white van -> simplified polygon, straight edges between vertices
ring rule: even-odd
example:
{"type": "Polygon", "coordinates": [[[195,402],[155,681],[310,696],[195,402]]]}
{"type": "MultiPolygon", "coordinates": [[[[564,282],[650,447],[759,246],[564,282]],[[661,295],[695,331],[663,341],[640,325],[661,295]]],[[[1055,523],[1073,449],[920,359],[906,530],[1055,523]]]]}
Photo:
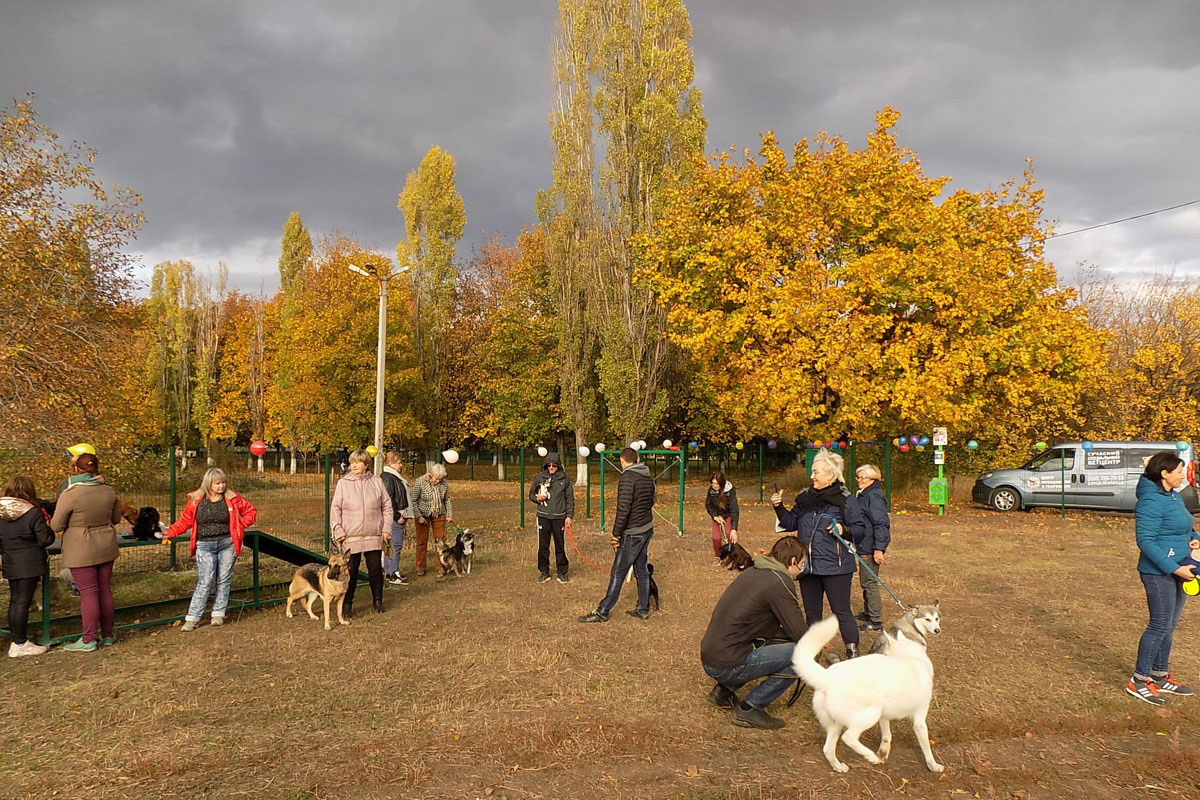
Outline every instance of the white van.
{"type": "Polygon", "coordinates": [[[1082,442],[1065,443],[1049,448],[1019,468],[986,472],[978,477],[973,488],[972,499],[1002,512],[1041,506],[1057,507],[1065,503],[1065,507],[1133,512],[1136,502],[1136,486],[1149,458],[1158,452],[1169,451],[1184,459],[1187,479],[1180,491],[1186,507],[1193,513],[1200,513],[1194,448],[1190,445],[1184,450],[1178,450],[1175,442],[1090,442],[1086,451],[1082,442]]]}

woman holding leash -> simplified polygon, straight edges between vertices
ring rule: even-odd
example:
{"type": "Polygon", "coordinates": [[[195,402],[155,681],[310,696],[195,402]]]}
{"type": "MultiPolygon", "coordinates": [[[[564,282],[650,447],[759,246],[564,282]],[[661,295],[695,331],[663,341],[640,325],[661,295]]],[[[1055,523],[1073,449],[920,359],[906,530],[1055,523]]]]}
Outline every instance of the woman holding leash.
{"type": "Polygon", "coordinates": [[[808,566],[798,579],[807,623],[810,627],[822,619],[822,596],[828,599],[830,610],[837,618],[848,658],[858,656],[859,630],[850,605],[851,586],[857,567],[855,556],[838,538],[848,541],[861,540],[866,529],[857,499],[845,489],[843,476],[844,462],[841,456],[822,448],[814,458],[811,469],[812,487],[799,493],[791,510],[782,505],[782,492],[773,493],[771,500],[780,526],[784,531],[794,531],[809,551],[808,566]]]}
{"type": "Polygon", "coordinates": [[[340,549],[348,555],[349,586],[343,600],[342,613],[345,618],[351,617],[360,564],[366,559],[374,613],[383,613],[383,593],[384,581],[382,561],[383,540],[390,537],[394,517],[389,494],[383,480],[370,472],[371,458],[365,450],[357,449],[349,455],[349,471],[338,480],[331,506],[332,534],[340,549]]]}
{"type": "Polygon", "coordinates": [[[872,575],[863,564],[859,568],[859,579],[864,601],[861,630],[882,631],[882,607],[878,575],[885,560],[885,553],[891,540],[888,502],[882,490],[880,469],[875,465],[865,464],[856,468],[857,494],[858,502],[863,513],[865,533],[861,541],[856,541],[855,545],[864,560],[870,562],[872,575]]]}
{"type": "Polygon", "coordinates": [[[1136,488],[1136,540],[1140,553],[1137,568],[1146,593],[1150,622],[1139,640],[1135,669],[1124,690],[1129,694],[1153,705],[1164,705],[1167,695],[1190,696],[1194,690],[1178,683],[1169,673],[1169,660],[1173,636],[1184,606],[1185,596],[1181,582],[1195,578],[1194,567],[1179,564],[1200,549],[1200,538],[1193,529],[1194,521],[1177,490],[1185,482],[1185,463],[1175,452],[1162,452],[1150,457],[1136,488]]]}
{"type": "MultiPolygon", "coordinates": [[[[449,488],[446,480],[447,474],[445,466],[441,464],[431,464],[424,475],[413,482],[411,500],[416,526],[415,559],[416,576],[426,575],[426,562],[429,539],[431,531],[435,540],[444,542],[446,527],[453,519],[452,503],[449,488]]],[[[440,561],[435,557],[438,575],[442,576],[443,570],[440,561]]]]}
{"type": "Polygon", "coordinates": [[[50,526],[52,530],[62,536],[62,562],[70,571],[80,593],[82,637],[63,646],[64,651],[87,652],[95,651],[102,640],[105,645],[114,643],[115,608],[111,590],[111,577],[115,561],[119,554],[115,525],[121,520],[121,506],[115,492],[100,475],[98,457],[91,453],[83,453],[73,459],[67,487],[59,496],[50,526]]]}
{"type": "Polygon", "coordinates": [[[716,471],[711,477],[705,501],[706,512],[712,520],[712,538],[714,553],[714,565],[719,565],[725,554],[724,549],[726,542],[736,544],[738,540],[739,507],[735,488],[722,471],[716,471]]]}
{"type": "Polygon", "coordinates": [[[46,549],[54,542],[55,536],[48,526],[46,517],[37,500],[33,480],[24,476],[14,476],[4,489],[4,497],[0,497],[0,556],[3,562],[3,576],[9,584],[8,626],[11,639],[8,655],[14,657],[41,655],[47,651],[47,647],[27,639],[28,615],[39,581],[43,577],[48,560],[46,549]]]}
{"type": "Polygon", "coordinates": [[[188,632],[196,630],[203,616],[208,596],[215,580],[216,588],[211,617],[211,626],[223,625],[229,597],[235,562],[242,549],[245,531],[256,521],[257,511],[243,496],[229,488],[226,473],[218,468],[210,468],[205,473],[199,488],[188,494],[188,500],[180,517],[164,534],[163,542],[190,531],[189,552],[197,566],[197,581],[181,631],[188,632]]]}

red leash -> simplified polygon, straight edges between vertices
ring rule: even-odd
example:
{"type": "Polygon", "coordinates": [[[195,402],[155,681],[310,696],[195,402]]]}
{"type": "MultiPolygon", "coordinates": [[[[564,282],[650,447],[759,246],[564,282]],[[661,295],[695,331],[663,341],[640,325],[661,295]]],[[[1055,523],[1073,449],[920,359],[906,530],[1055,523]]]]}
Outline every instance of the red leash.
{"type": "Polygon", "coordinates": [[[566,535],[570,540],[572,545],[582,560],[588,564],[599,570],[603,571],[607,569],[596,564],[586,557],[580,549],[574,539],[572,533],[572,525],[568,522],[564,527],[566,535]]]}

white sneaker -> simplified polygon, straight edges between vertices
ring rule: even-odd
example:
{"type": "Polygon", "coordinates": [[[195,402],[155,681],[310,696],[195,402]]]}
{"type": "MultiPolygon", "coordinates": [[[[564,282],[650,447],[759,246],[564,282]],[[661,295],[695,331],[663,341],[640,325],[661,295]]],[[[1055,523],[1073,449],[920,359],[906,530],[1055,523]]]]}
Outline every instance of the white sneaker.
{"type": "Polygon", "coordinates": [[[222,626],[224,623],[224,616],[211,616],[210,626],[222,626]]]}
{"type": "Polygon", "coordinates": [[[48,651],[48,647],[38,644],[28,639],[25,643],[18,645],[15,643],[10,643],[8,654],[10,658],[41,655],[48,651]]]}
{"type": "Polygon", "coordinates": [[[183,632],[190,632],[194,631],[198,628],[199,624],[197,621],[192,621],[188,620],[183,623],[180,629],[183,632]]]}

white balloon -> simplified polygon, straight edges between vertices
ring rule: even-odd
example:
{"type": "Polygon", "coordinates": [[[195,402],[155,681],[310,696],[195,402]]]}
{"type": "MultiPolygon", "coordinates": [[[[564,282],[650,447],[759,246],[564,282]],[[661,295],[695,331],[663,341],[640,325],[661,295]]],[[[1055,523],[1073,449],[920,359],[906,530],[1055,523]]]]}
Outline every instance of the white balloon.
{"type": "Polygon", "coordinates": [[[449,449],[441,452],[443,460],[448,464],[454,464],[458,462],[459,458],[459,453],[455,450],[449,449]]]}
{"type": "Polygon", "coordinates": [[[588,458],[591,452],[587,446],[580,446],[578,449],[578,453],[581,458],[588,458]]]}
{"type": "Polygon", "coordinates": [[[539,456],[544,458],[548,454],[548,450],[544,446],[540,446],[536,449],[539,456]]]}
{"type": "Polygon", "coordinates": [[[604,443],[597,443],[594,448],[597,453],[601,453],[605,451],[606,447],[604,443]]]}
{"type": "Polygon", "coordinates": [[[670,449],[673,444],[672,440],[668,439],[664,439],[662,444],[664,449],[670,449]]]}

